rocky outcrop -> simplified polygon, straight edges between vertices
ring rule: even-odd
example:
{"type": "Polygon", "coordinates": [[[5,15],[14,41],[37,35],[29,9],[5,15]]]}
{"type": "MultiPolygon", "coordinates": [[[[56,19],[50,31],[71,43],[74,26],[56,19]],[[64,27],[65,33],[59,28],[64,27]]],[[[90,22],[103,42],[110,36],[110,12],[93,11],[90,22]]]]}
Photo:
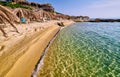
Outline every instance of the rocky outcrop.
{"type": "Polygon", "coordinates": [[[48,3],[44,4],[40,4],[32,2],[23,1],[19,1],[18,4],[22,4],[23,5],[28,6],[34,9],[40,9],[44,10],[48,12],[54,12],[54,9],[52,5],[48,3]]]}
{"type": "Polygon", "coordinates": [[[89,21],[89,16],[72,16],[69,18],[77,22],[85,22],[89,21]]]}

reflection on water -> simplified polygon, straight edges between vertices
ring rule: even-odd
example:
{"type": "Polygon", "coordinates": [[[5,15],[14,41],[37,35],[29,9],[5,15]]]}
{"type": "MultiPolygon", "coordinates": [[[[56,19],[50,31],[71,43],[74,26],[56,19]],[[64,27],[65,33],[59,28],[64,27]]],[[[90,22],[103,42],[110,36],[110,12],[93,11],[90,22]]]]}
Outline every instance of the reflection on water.
{"type": "Polygon", "coordinates": [[[48,51],[44,60],[44,64],[38,75],[38,76],[43,77],[120,77],[120,23],[77,23],[62,30],[58,36],[54,41],[50,47],[48,51]]]}

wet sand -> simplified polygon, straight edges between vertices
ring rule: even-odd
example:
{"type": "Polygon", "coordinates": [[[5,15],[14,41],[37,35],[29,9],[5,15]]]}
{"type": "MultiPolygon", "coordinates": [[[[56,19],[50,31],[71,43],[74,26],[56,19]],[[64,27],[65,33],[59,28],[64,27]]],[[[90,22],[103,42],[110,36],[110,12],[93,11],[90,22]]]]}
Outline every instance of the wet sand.
{"type": "MultiPolygon", "coordinates": [[[[36,25],[39,25],[35,27],[36,26],[31,26],[31,24],[27,26],[25,26],[26,27],[25,30],[27,29],[27,31],[23,32],[21,30],[21,34],[14,34],[14,36],[13,37],[11,32],[11,35],[9,34],[10,37],[6,39],[3,38],[5,37],[1,37],[0,40],[0,44],[1,48],[0,53],[0,76],[3,77],[3,76],[6,77],[30,77],[40,57],[41,56],[44,49],[47,45],[49,42],[60,28],[60,27],[56,25],[56,22],[58,22],[58,21],[54,21],[54,24],[53,21],[49,21],[51,22],[47,22],[47,24],[44,23],[44,25],[48,25],[49,26],[38,26],[41,24],[37,23],[36,25]],[[28,26],[33,27],[32,30],[28,26]]],[[[66,25],[68,25],[74,22],[70,21],[66,21],[64,22],[68,24],[66,25]]]]}

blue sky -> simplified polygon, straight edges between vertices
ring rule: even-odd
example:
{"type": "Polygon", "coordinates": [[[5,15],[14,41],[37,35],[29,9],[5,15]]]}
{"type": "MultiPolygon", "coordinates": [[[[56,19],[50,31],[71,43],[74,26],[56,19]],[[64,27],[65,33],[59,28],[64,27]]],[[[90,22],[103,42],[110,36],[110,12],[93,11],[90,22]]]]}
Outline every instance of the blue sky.
{"type": "Polygon", "coordinates": [[[52,4],[56,11],[66,14],[73,15],[87,15],[91,17],[92,18],[120,18],[120,0],[27,0],[31,2],[44,3],[48,3],[52,4]]]}

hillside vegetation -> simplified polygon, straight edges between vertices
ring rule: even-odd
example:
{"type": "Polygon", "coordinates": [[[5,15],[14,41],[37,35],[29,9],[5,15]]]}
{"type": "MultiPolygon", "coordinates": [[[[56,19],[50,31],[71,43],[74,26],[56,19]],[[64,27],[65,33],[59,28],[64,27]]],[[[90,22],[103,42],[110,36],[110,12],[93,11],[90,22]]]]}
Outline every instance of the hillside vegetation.
{"type": "Polygon", "coordinates": [[[0,5],[1,5],[13,8],[22,8],[32,10],[32,8],[18,4],[13,4],[10,2],[1,2],[0,0],[0,5]]]}

